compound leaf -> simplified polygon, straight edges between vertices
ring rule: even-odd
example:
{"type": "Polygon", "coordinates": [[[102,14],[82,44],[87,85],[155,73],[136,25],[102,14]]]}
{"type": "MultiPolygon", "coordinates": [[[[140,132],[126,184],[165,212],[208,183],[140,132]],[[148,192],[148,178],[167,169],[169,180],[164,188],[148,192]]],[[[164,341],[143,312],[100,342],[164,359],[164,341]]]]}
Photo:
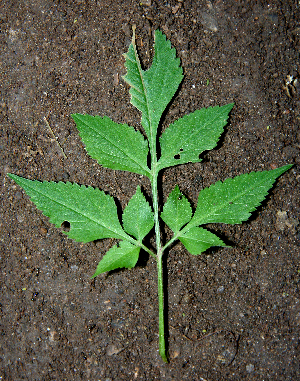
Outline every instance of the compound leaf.
{"type": "Polygon", "coordinates": [[[32,201],[45,215],[49,217],[51,223],[55,224],[57,227],[61,227],[62,223],[66,221],[70,223],[70,230],[62,232],[77,241],[86,243],[97,239],[108,238],[130,238],[124,231],[121,226],[118,218],[116,205],[113,198],[96,188],[81,186],[77,184],[58,182],[41,182],[36,180],[32,181],[13,174],[8,174],[14,181],[23,188],[32,201]]]}
{"type": "Polygon", "coordinates": [[[175,234],[186,224],[191,220],[192,214],[192,209],[189,202],[185,196],[181,193],[177,184],[173,191],[169,195],[168,199],[163,208],[163,212],[161,213],[161,217],[164,222],[168,225],[175,234]]]}
{"type": "Polygon", "coordinates": [[[133,29],[133,35],[132,42],[127,53],[124,55],[126,59],[125,66],[127,70],[127,74],[123,78],[131,87],[130,91],[131,97],[131,102],[136,108],[142,112],[142,125],[149,139],[154,142],[158,127],[162,114],[174,95],[183,78],[183,72],[181,67],[179,58],[176,58],[176,50],[172,48],[170,43],[159,29],[155,31],[155,42],[154,46],[155,52],[151,67],[146,71],[142,70],[135,44],[135,34],[133,29]]]}
{"type": "Polygon", "coordinates": [[[293,165],[287,165],[270,171],[254,172],[227,179],[223,183],[219,181],[208,188],[203,189],[199,194],[197,207],[194,215],[189,225],[189,227],[210,223],[240,224],[244,221],[248,220],[251,214],[260,204],[264,199],[277,178],[286,171],[293,165]]]}
{"type": "Polygon", "coordinates": [[[119,124],[106,117],[77,114],[71,114],[76,124],[87,151],[90,156],[98,161],[98,163],[104,167],[117,170],[129,171],[144,175],[149,177],[150,171],[147,162],[148,151],[149,151],[148,143],[143,137],[141,133],[133,128],[125,124],[119,124]]]}
{"type": "Polygon", "coordinates": [[[133,236],[141,243],[143,239],[150,231],[154,225],[154,216],[151,208],[149,204],[142,193],[140,188],[138,185],[137,189],[136,194],[133,196],[124,210],[122,220],[123,218],[123,226],[125,231],[129,234],[133,236]]]}
{"type": "Polygon", "coordinates": [[[93,278],[102,273],[120,268],[131,268],[135,266],[138,260],[139,256],[140,248],[126,241],[121,241],[115,245],[107,252],[99,263],[93,276],[91,277],[93,278]]]}
{"type": "Polygon", "coordinates": [[[179,239],[190,253],[194,255],[197,255],[202,253],[211,247],[216,246],[227,246],[224,242],[214,234],[205,229],[198,227],[193,227],[182,236],[179,239]]]}
{"type": "Polygon", "coordinates": [[[199,155],[204,151],[213,149],[217,144],[219,138],[223,131],[228,119],[228,115],[234,104],[232,103],[221,107],[217,106],[207,108],[203,108],[185,116],[179,119],[172,124],[165,130],[160,138],[161,152],[161,157],[158,163],[159,169],[189,162],[201,162],[199,155]]]}

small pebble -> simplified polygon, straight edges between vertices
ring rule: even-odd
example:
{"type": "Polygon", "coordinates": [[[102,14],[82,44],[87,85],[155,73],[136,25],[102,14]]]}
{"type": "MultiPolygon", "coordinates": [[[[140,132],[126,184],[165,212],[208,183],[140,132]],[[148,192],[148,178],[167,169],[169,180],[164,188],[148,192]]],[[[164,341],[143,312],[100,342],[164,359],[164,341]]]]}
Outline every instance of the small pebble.
{"type": "Polygon", "coordinates": [[[18,222],[22,223],[23,222],[25,218],[23,214],[18,214],[17,217],[18,222]]]}
{"type": "Polygon", "coordinates": [[[42,234],[47,234],[48,230],[44,227],[42,227],[41,226],[40,231],[42,234]]]}
{"type": "Polygon", "coordinates": [[[189,304],[191,301],[191,296],[188,294],[186,294],[182,299],[182,303],[187,304],[189,304]]]}

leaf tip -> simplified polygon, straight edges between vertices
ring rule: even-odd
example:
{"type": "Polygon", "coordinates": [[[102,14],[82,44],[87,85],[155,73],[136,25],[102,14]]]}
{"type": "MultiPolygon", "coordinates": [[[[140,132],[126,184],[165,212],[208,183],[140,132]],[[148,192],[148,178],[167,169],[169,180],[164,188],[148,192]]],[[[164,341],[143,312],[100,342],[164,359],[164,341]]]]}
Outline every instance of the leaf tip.
{"type": "Polygon", "coordinates": [[[274,171],[273,174],[275,171],[276,175],[276,179],[284,173],[293,167],[294,164],[289,164],[282,166],[274,169],[270,171],[274,171]]]}
{"type": "Polygon", "coordinates": [[[97,273],[97,271],[95,271],[95,273],[90,277],[91,281],[93,279],[101,273],[97,273]]]}
{"type": "Polygon", "coordinates": [[[14,179],[14,176],[16,175],[9,173],[7,173],[7,176],[12,179],[14,179]]]}
{"type": "Polygon", "coordinates": [[[135,34],[136,28],[136,24],[133,24],[132,26],[133,36],[132,39],[134,43],[135,40],[135,34]]]}

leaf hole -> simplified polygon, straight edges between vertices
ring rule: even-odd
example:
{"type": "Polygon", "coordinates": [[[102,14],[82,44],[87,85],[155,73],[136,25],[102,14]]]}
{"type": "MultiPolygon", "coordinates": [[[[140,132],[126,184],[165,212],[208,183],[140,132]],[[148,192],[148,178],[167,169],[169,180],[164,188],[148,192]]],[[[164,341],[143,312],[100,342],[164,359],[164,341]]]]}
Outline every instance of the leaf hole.
{"type": "Polygon", "coordinates": [[[176,154],[175,156],[174,154],[174,159],[177,160],[181,159],[180,158],[180,154],[176,154]]]}
{"type": "Polygon", "coordinates": [[[69,232],[70,230],[70,223],[68,221],[64,221],[61,225],[62,230],[66,232],[69,232]]]}
{"type": "Polygon", "coordinates": [[[178,200],[182,200],[182,195],[178,197],[178,200]]]}
{"type": "Polygon", "coordinates": [[[180,152],[183,152],[183,150],[184,149],[180,148],[180,152]]]}

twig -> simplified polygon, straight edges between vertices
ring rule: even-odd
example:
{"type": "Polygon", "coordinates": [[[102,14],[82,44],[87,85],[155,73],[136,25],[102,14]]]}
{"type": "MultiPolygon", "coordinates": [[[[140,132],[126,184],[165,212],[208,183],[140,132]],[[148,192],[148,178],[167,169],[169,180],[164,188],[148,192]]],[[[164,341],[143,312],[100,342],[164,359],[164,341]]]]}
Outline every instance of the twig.
{"type": "Polygon", "coordinates": [[[63,155],[66,160],[67,158],[67,157],[63,150],[63,149],[59,142],[57,137],[54,135],[53,131],[50,126],[49,122],[48,122],[46,117],[44,116],[43,118],[47,126],[48,127],[51,134],[55,140],[63,155]]]}
{"type": "MultiPolygon", "coordinates": [[[[186,334],[181,334],[184,338],[192,342],[201,341],[213,335],[215,335],[224,332],[227,334],[231,335],[233,337],[235,345],[235,352],[232,358],[227,365],[228,366],[232,364],[237,355],[239,347],[239,343],[240,335],[235,336],[234,332],[226,330],[217,330],[213,332],[212,332],[201,337],[197,339],[192,339],[185,335],[186,334]]],[[[176,328],[170,325],[170,329],[171,328],[178,331],[178,328],[176,328]]]]}

